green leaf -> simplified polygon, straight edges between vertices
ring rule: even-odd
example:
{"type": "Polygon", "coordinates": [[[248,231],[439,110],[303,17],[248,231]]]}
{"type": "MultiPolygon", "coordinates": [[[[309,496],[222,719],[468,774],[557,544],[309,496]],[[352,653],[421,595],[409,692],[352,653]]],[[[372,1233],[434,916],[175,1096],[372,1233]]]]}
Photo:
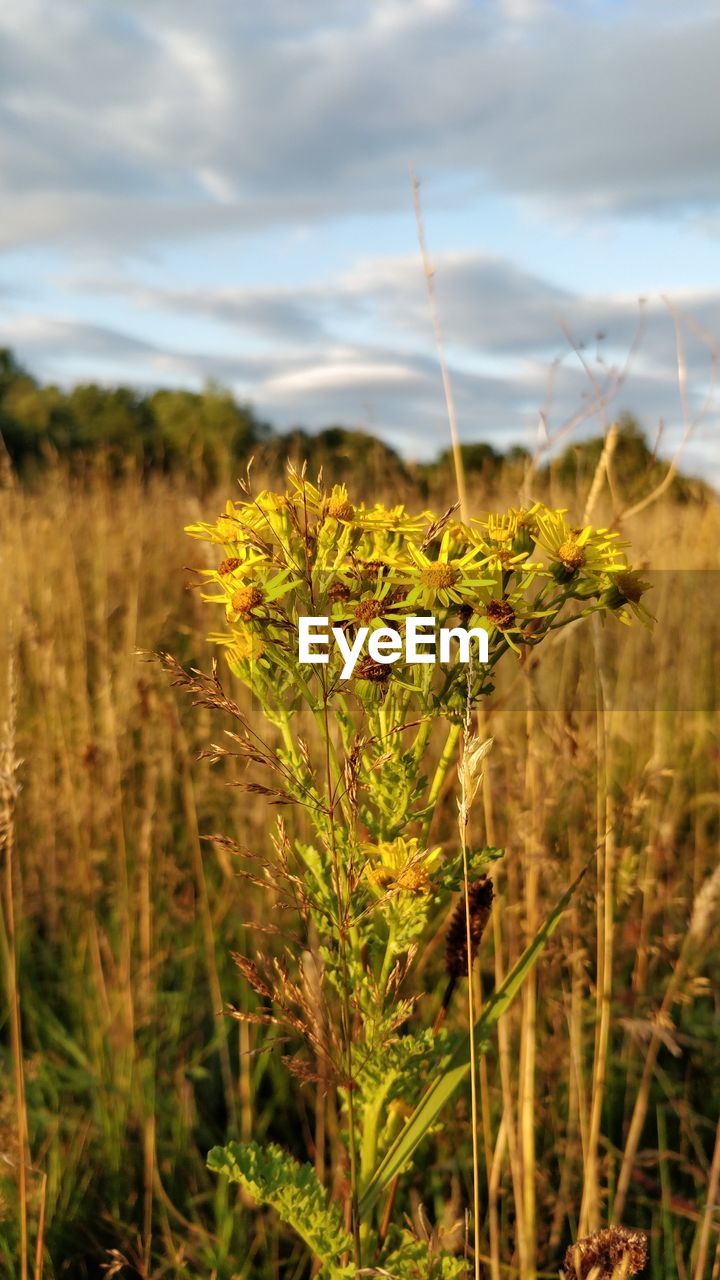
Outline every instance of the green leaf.
{"type": "Polygon", "coordinates": [[[466,1280],[469,1274],[467,1260],[437,1249],[437,1244],[433,1247],[424,1241],[409,1239],[406,1232],[406,1239],[399,1247],[382,1258],[382,1268],[377,1271],[379,1275],[391,1276],[393,1280],[462,1280],[466,1280]]]}
{"type": "MultiPolygon", "coordinates": [[[[366,1186],[360,1201],[360,1213],[363,1218],[373,1206],[382,1191],[405,1167],[422,1139],[435,1121],[439,1113],[465,1078],[470,1068],[470,1045],[468,1036],[464,1036],[446,1063],[444,1071],[435,1078],[424,1094],[402,1131],[391,1145],[366,1186]]],[[[488,1002],[474,1028],[476,1051],[481,1054],[487,1050],[491,1030],[507,1010],[535,964],[544,946],[554,932],[579,883],[587,870],[587,865],[560,899],[518,961],[488,1002]]]]}
{"type": "Polygon", "coordinates": [[[301,1164],[275,1143],[262,1147],[254,1142],[242,1143],[232,1142],[224,1147],[214,1147],[207,1157],[208,1168],[240,1184],[257,1201],[271,1205],[278,1213],[283,1222],[292,1227],[324,1267],[324,1274],[334,1280],[344,1280],[354,1275],[354,1266],[340,1263],[341,1256],[352,1253],[352,1240],[344,1229],[339,1206],[331,1204],[311,1165],[301,1164]]]}

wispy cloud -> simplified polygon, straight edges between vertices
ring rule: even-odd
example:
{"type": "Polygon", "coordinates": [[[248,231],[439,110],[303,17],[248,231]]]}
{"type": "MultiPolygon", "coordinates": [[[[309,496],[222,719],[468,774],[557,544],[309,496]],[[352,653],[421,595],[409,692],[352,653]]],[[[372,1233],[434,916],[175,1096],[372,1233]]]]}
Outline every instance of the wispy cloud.
{"type": "MultiPolygon", "coordinates": [[[[488,205],[572,227],[603,223],[681,228],[691,219],[709,238],[716,234],[720,197],[716,134],[720,103],[720,12],[714,0],[700,0],[687,12],[668,0],[415,0],[340,0],[334,5],[271,0],[259,7],[212,0],[201,8],[185,0],[106,0],[73,6],[33,0],[9,0],[0,13],[0,250],[4,250],[2,339],[49,377],[121,377],[138,384],[220,378],[281,423],[361,423],[421,454],[444,437],[444,413],[421,270],[406,248],[413,236],[407,185],[408,159],[421,171],[429,211],[447,219],[464,200],[479,220],[434,246],[438,295],[464,435],[503,442],[530,438],[554,368],[552,410],[560,418],[588,394],[587,358],[601,377],[631,346],[638,324],[638,299],[623,289],[576,284],[558,260],[530,270],[522,222],[503,254],[479,252],[488,205]],[[279,286],[273,257],[303,232],[313,243],[305,261],[297,239],[291,276],[279,286]],[[325,233],[346,239],[342,261],[324,262],[325,233]],[[387,249],[399,210],[407,220],[402,254],[387,249]],[[235,246],[234,270],[223,272],[219,245],[235,246]],[[262,262],[248,246],[262,243],[262,262]],[[214,284],[205,272],[212,253],[214,284]]],[[[646,305],[647,329],[619,401],[638,411],[650,428],[663,416],[671,439],[681,429],[673,323],[660,297],[646,305]]],[[[708,331],[720,331],[720,281],[714,276],[703,292],[680,290],[673,300],[708,331]]],[[[687,330],[691,409],[707,391],[708,357],[700,336],[687,330]]],[[[648,276],[663,269],[648,240],[648,276]]]]}
{"type": "Polygon", "coordinates": [[[324,6],[276,0],[260,9],[217,0],[201,8],[174,0],[141,7],[122,1],[63,7],[46,0],[11,0],[1,14],[3,242],[7,245],[60,236],[126,245],[195,231],[282,224],[402,206],[406,200],[405,168],[410,157],[430,175],[464,175],[514,195],[553,203],[575,212],[593,209],[653,212],[715,210],[720,198],[720,170],[716,163],[716,122],[719,111],[720,14],[713,5],[682,15],[662,0],[619,6],[543,4],[474,3],[470,0],[412,4],[378,0],[324,6]]]}
{"type": "MultiPolygon", "coordinates": [[[[90,370],[130,367],[139,385],[179,381],[199,386],[209,378],[221,380],[280,425],[342,423],[366,427],[418,457],[443,446],[446,432],[444,405],[419,265],[409,258],[366,261],[338,280],[297,287],[183,289],[132,282],[122,278],[66,281],[80,294],[102,295],[109,309],[120,300],[136,315],[150,315],[160,335],[163,315],[204,317],[216,323],[225,340],[192,347],[132,337],[132,330],[61,319],[20,318],[0,334],[48,376],[68,379],[67,354],[90,370]],[[252,351],[242,339],[253,336],[252,351]]],[[[598,389],[619,390],[610,403],[588,413],[584,431],[599,430],[620,409],[639,406],[651,435],[665,421],[667,448],[676,444],[683,424],[677,382],[677,348],[673,317],[662,299],[592,298],[566,292],[503,261],[454,252],[437,260],[437,275],[462,438],[487,438],[501,448],[512,442],[533,446],[541,406],[554,427],[598,398],[598,389]]],[[[712,359],[702,326],[720,312],[720,290],[681,298],[673,304],[683,321],[684,353],[690,377],[689,407],[695,414],[712,387],[712,359]]]]}

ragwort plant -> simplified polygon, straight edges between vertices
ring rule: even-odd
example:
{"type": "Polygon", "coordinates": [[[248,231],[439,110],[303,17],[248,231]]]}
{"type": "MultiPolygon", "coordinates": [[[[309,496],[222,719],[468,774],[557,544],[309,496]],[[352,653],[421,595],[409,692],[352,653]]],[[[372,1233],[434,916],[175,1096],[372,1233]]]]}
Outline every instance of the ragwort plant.
{"type": "Polygon", "coordinates": [[[251,492],[249,480],[215,523],[191,525],[188,532],[217,548],[217,565],[204,573],[206,599],[217,608],[218,624],[212,635],[237,679],[252,692],[258,715],[248,716],[226,693],[217,674],[186,673],[168,659],[177,680],[200,702],[234,718],[227,745],[207,751],[210,757],[233,756],[252,776],[238,783],[304,820],[278,819],[267,850],[247,850],[239,841],[225,841],[239,856],[242,873],[271,892],[275,920],[296,937],[281,955],[236,957],[256,999],[250,1012],[231,1011],[279,1037],[292,1075],[334,1094],[342,1116],[345,1168],[328,1171],[323,1153],[304,1165],[276,1145],[232,1142],[209,1152],[209,1168],[241,1184],[254,1200],[274,1207],[311,1250],[315,1274],[334,1280],[360,1273],[449,1278],[466,1274],[468,1262],[433,1232],[421,1239],[392,1217],[396,1182],[447,1102],[488,1046],[492,1027],[517,993],[570,898],[572,885],[477,1020],[470,1002],[471,1035],[447,1030],[442,1019],[458,979],[471,968],[493,900],[489,869],[499,850],[470,848],[466,842],[469,815],[488,747],[471,734],[473,708],[492,691],[495,667],[505,656],[518,660],[557,629],[597,611],[648,618],[640,599],[646,584],[629,567],[619,538],[608,530],[572,527],[564,512],[538,504],[462,524],[451,509],[441,516],[352,502],[344,486],[328,489],[290,468],[288,492],[251,492]],[[488,634],[487,661],[408,664],[360,657],[350,679],[342,679],[343,657],[332,638],[326,664],[302,663],[298,655],[299,619],[325,617],[352,642],[360,626],[402,630],[408,616],[428,614],[442,627],[484,627],[488,634]],[[430,1009],[413,986],[414,963],[424,941],[446,919],[448,984],[430,1009]],[[442,842],[435,834],[434,814],[460,754],[459,833],[442,842]]]}

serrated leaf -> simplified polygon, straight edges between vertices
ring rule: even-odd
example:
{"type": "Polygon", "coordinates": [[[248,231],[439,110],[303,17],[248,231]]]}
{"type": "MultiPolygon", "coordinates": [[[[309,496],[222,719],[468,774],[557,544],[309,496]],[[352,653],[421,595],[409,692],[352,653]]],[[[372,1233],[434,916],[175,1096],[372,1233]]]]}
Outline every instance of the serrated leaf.
{"type": "Polygon", "coordinates": [[[258,1202],[269,1204],[277,1211],[281,1219],[294,1230],[324,1267],[324,1274],[331,1280],[349,1280],[355,1273],[353,1265],[340,1263],[341,1257],[352,1254],[352,1240],[344,1228],[339,1207],[331,1204],[311,1165],[300,1163],[274,1143],[263,1147],[254,1142],[231,1142],[225,1147],[216,1146],[208,1153],[207,1164],[209,1169],[238,1183],[258,1202]]]}
{"type": "MultiPolygon", "coordinates": [[[[470,1050],[469,1037],[465,1035],[447,1062],[443,1071],[438,1074],[424,1094],[401,1132],[389,1148],[364,1189],[359,1205],[361,1218],[366,1216],[385,1187],[401,1172],[445,1105],[465,1078],[470,1068],[470,1050]]],[[[587,865],[560,899],[514,967],[488,1002],[474,1029],[476,1053],[482,1054],[487,1050],[491,1030],[509,1007],[558,924],[576,889],[587,870],[587,865]]]]}

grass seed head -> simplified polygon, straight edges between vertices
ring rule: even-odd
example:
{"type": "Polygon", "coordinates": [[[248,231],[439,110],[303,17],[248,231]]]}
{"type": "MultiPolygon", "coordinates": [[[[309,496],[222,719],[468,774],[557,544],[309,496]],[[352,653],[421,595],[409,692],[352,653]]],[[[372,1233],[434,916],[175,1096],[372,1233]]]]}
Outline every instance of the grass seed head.
{"type": "MultiPolygon", "coordinates": [[[[448,977],[456,981],[468,974],[467,922],[465,898],[463,894],[455,909],[449,924],[446,936],[446,968],[448,977]]],[[[494,894],[492,882],[487,876],[468,886],[468,894],[472,955],[471,962],[474,961],[490,915],[494,894]]]]}

